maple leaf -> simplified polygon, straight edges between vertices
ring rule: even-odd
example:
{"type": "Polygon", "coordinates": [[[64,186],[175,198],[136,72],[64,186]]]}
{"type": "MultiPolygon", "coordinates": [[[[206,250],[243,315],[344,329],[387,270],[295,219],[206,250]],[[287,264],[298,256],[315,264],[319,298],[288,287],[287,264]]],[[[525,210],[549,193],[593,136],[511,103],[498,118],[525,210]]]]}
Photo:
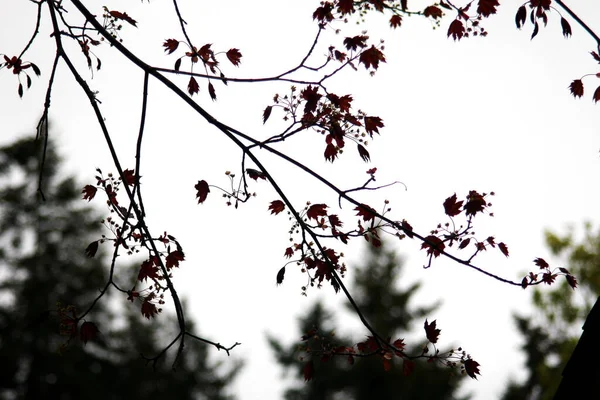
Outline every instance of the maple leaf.
{"type": "Polygon", "coordinates": [[[584,87],[581,79],[577,79],[572,81],[569,87],[571,94],[575,97],[582,97],[584,93],[584,87]]]}
{"type": "Polygon", "coordinates": [[[316,9],[313,14],[313,20],[316,19],[321,22],[329,22],[333,20],[334,18],[332,13],[333,7],[333,5],[329,2],[324,2],[321,6],[316,9]]]}
{"type": "Polygon", "coordinates": [[[195,78],[191,76],[188,85],[188,91],[190,95],[191,95],[195,94],[199,92],[199,86],[195,78]]]}
{"type": "Polygon", "coordinates": [[[520,6],[515,16],[515,22],[518,29],[520,29],[523,27],[526,20],[527,11],[525,6],[520,6]]]}
{"type": "Polygon", "coordinates": [[[285,257],[290,258],[293,256],[294,252],[294,251],[291,247],[287,247],[289,248],[286,248],[284,255],[285,257]]]}
{"type": "Polygon", "coordinates": [[[392,16],[389,21],[390,27],[395,29],[396,28],[401,26],[402,19],[403,18],[399,15],[396,14],[392,16]]]}
{"type": "Polygon", "coordinates": [[[317,220],[319,216],[326,216],[327,214],[326,210],[325,209],[329,207],[325,204],[312,204],[308,209],[306,214],[309,219],[313,219],[317,220]]]}
{"type": "Polygon", "coordinates": [[[427,318],[424,324],[424,327],[428,341],[434,344],[438,342],[437,341],[441,331],[440,329],[436,329],[436,320],[435,320],[430,323],[428,323],[427,318]]]}
{"type": "Polygon", "coordinates": [[[123,20],[127,22],[136,27],[137,27],[137,21],[131,18],[128,14],[124,12],[124,13],[117,11],[109,11],[110,15],[116,19],[123,20]]]}
{"type": "Polygon", "coordinates": [[[215,101],[216,99],[216,95],[214,87],[210,81],[208,84],[208,88],[209,94],[212,100],[215,101]]]}
{"type": "Polygon", "coordinates": [[[427,254],[433,254],[437,258],[445,248],[445,245],[441,239],[434,235],[430,235],[425,237],[425,241],[421,244],[421,249],[427,249],[427,254]]]}
{"type": "Polygon", "coordinates": [[[541,268],[539,269],[549,269],[549,265],[544,259],[540,258],[536,258],[534,261],[535,264],[541,268]]]}
{"type": "Polygon", "coordinates": [[[424,9],[423,14],[426,17],[430,17],[434,19],[440,18],[444,15],[443,14],[442,10],[435,6],[429,6],[424,9]]]}
{"type": "Polygon", "coordinates": [[[373,133],[379,133],[378,127],[379,128],[385,127],[384,126],[384,125],[381,118],[379,117],[369,116],[365,116],[364,118],[365,128],[366,132],[370,135],[371,139],[373,137],[373,133]]]}
{"type": "Polygon", "coordinates": [[[266,123],[266,122],[270,116],[272,111],[272,106],[267,106],[264,111],[263,114],[263,124],[266,123]]]}
{"type": "Polygon", "coordinates": [[[567,282],[572,289],[575,289],[577,286],[577,280],[575,276],[568,274],[566,275],[565,275],[567,282]]]}
{"type": "Polygon", "coordinates": [[[285,266],[278,271],[276,278],[276,284],[278,285],[282,283],[284,279],[285,271],[285,266]]]}
{"type": "Polygon", "coordinates": [[[145,260],[147,261],[142,262],[138,276],[138,280],[141,282],[146,280],[149,278],[154,280],[158,278],[158,268],[153,261],[149,260],[145,260]]]}
{"type": "Polygon", "coordinates": [[[230,62],[235,66],[239,66],[239,65],[241,61],[242,54],[240,53],[239,49],[236,48],[232,48],[226,52],[226,55],[230,62]]]}
{"type": "Polygon", "coordinates": [[[99,331],[95,323],[87,321],[86,321],[81,325],[80,330],[80,339],[85,345],[90,340],[96,339],[95,338],[99,332],[99,331]]]}
{"type": "Polygon", "coordinates": [[[142,315],[148,319],[149,319],[155,316],[159,311],[156,306],[156,305],[150,302],[147,297],[147,299],[142,303],[141,309],[142,315]]]}
{"type": "Polygon", "coordinates": [[[300,95],[306,101],[304,109],[304,114],[313,113],[316,109],[318,102],[322,96],[322,95],[318,93],[318,87],[314,87],[311,85],[303,89],[300,95]]]}
{"type": "Polygon", "coordinates": [[[312,360],[307,362],[304,366],[302,370],[305,381],[306,382],[310,381],[313,377],[314,369],[313,361],[312,360]]]}
{"type": "Polygon", "coordinates": [[[567,20],[563,17],[561,17],[561,22],[562,32],[565,38],[567,38],[572,35],[572,31],[570,25],[567,20]]]}
{"type": "Polygon", "coordinates": [[[462,200],[457,202],[457,197],[455,192],[454,194],[446,199],[443,204],[445,212],[448,216],[452,217],[457,215],[461,213],[461,208],[463,204],[462,200]]]}
{"type": "Polygon", "coordinates": [[[479,0],[477,9],[477,13],[483,15],[484,17],[488,17],[492,14],[494,14],[498,11],[495,8],[499,6],[499,2],[496,0],[479,0]]]}
{"type": "Polygon", "coordinates": [[[126,184],[130,186],[133,186],[135,183],[135,175],[134,170],[128,169],[127,169],[123,171],[123,179],[126,184]]]}
{"type": "Polygon", "coordinates": [[[405,348],[406,344],[404,343],[404,339],[398,339],[393,342],[393,345],[397,351],[398,352],[402,352],[405,348]]]}
{"type": "Polygon", "coordinates": [[[95,186],[91,185],[87,185],[82,189],[83,199],[86,200],[91,201],[94,197],[97,191],[97,189],[95,186]]]}
{"type": "Polygon", "coordinates": [[[285,204],[280,200],[276,200],[271,202],[269,207],[268,208],[270,211],[271,209],[271,214],[275,214],[276,215],[283,211],[285,208],[285,204]]]}
{"type": "Polygon", "coordinates": [[[477,379],[475,374],[480,374],[479,368],[480,364],[477,362],[469,358],[469,359],[465,360],[464,365],[465,371],[467,375],[474,379],[477,379]]]}
{"type": "Polygon", "coordinates": [[[403,231],[409,238],[413,238],[413,227],[405,220],[404,219],[401,223],[401,227],[403,231]]]}
{"type": "Polygon", "coordinates": [[[329,222],[330,223],[332,227],[342,227],[343,225],[344,224],[340,221],[338,216],[334,214],[328,216],[329,222]]]}
{"type": "Polygon", "coordinates": [[[194,186],[197,191],[196,197],[198,198],[198,204],[202,203],[206,200],[207,196],[210,191],[209,187],[206,181],[205,180],[201,180],[194,186]]]}
{"type": "Polygon", "coordinates": [[[354,10],[354,1],[352,0],[339,0],[337,3],[337,9],[339,13],[343,15],[352,13],[354,10]]]}
{"type": "Polygon", "coordinates": [[[250,178],[255,180],[256,182],[259,178],[266,181],[266,175],[262,172],[258,170],[250,168],[247,168],[246,171],[248,175],[250,178]]]}
{"type": "Polygon", "coordinates": [[[553,274],[549,272],[547,272],[542,275],[542,281],[547,284],[550,285],[554,282],[557,276],[557,274],[553,274]]]}
{"type": "Polygon", "coordinates": [[[93,241],[95,242],[91,242],[87,247],[85,251],[86,256],[91,258],[94,257],[98,249],[99,241],[93,241]]]}
{"type": "Polygon", "coordinates": [[[528,286],[527,277],[525,277],[522,279],[521,286],[524,289],[528,286]]]}
{"type": "Polygon", "coordinates": [[[500,242],[499,244],[498,242],[498,246],[501,252],[507,257],[509,256],[509,252],[507,247],[505,243],[504,242],[500,242]]]}
{"type": "Polygon", "coordinates": [[[363,145],[359,144],[357,144],[357,148],[360,156],[365,162],[369,162],[370,161],[370,157],[369,153],[363,145]]]}
{"type": "Polygon", "coordinates": [[[590,52],[590,53],[596,62],[600,63],[600,55],[594,51],[590,52]]]}
{"type": "Polygon", "coordinates": [[[376,210],[365,204],[361,204],[353,209],[357,212],[356,216],[361,216],[365,222],[373,219],[377,213],[376,210]]]}
{"type": "Polygon", "coordinates": [[[165,52],[168,52],[168,54],[171,54],[176,51],[179,45],[179,41],[175,39],[168,39],[163,43],[163,47],[165,47],[165,52]]]}
{"type": "Polygon", "coordinates": [[[327,161],[333,162],[337,156],[338,154],[338,148],[331,143],[329,143],[326,147],[325,151],[324,152],[324,156],[327,161]]]}
{"type": "Polygon", "coordinates": [[[368,40],[369,36],[363,35],[356,35],[358,36],[350,37],[346,37],[343,42],[343,43],[348,50],[355,51],[359,48],[363,48],[366,47],[366,40],[368,40]]]}
{"type": "Polygon", "coordinates": [[[359,61],[361,64],[362,62],[366,69],[368,69],[371,67],[375,70],[377,70],[380,62],[386,62],[384,54],[378,49],[373,45],[369,49],[365,50],[360,54],[359,61]]]}
{"type": "Polygon", "coordinates": [[[593,98],[595,103],[599,101],[600,101],[600,85],[595,91],[593,95],[593,98]]]}
{"type": "Polygon", "coordinates": [[[475,216],[479,212],[483,212],[483,211],[487,205],[486,201],[482,195],[475,191],[471,190],[467,197],[467,201],[464,207],[467,216],[472,215],[470,216],[475,216]]]}
{"type": "Polygon", "coordinates": [[[459,249],[463,249],[467,247],[470,242],[471,238],[467,238],[463,240],[462,240],[459,246],[459,249]]]}
{"type": "Polygon", "coordinates": [[[458,19],[456,19],[450,24],[447,35],[448,37],[452,36],[455,41],[459,40],[463,37],[465,33],[465,29],[463,23],[458,19]]]}
{"type": "Polygon", "coordinates": [[[166,263],[165,265],[168,270],[169,270],[174,267],[179,267],[179,262],[184,260],[185,255],[184,254],[181,250],[177,250],[172,252],[171,252],[167,255],[166,259],[166,263]]]}

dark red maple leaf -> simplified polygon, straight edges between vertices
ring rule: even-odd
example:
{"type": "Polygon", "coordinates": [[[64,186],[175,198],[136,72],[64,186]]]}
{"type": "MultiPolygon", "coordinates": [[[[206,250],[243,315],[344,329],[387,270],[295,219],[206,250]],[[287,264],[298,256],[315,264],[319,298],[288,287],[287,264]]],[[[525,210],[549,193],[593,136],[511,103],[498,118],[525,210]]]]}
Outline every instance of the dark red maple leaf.
{"type": "Polygon", "coordinates": [[[342,223],[337,215],[333,214],[328,216],[329,222],[332,227],[342,227],[343,225],[343,223],[342,223]]]}
{"type": "Polygon", "coordinates": [[[179,267],[179,262],[184,260],[185,256],[183,252],[181,250],[177,250],[172,252],[171,252],[167,255],[166,259],[166,263],[165,265],[168,270],[169,270],[174,267],[179,267]]]}
{"type": "Polygon", "coordinates": [[[562,32],[565,38],[567,38],[572,35],[572,32],[571,27],[567,20],[563,17],[561,17],[561,22],[562,32]]]}
{"type": "Polygon", "coordinates": [[[117,11],[110,11],[109,14],[116,19],[123,20],[127,22],[136,27],[137,27],[137,21],[136,21],[130,17],[127,13],[123,12],[124,13],[117,11]]]}
{"type": "Polygon", "coordinates": [[[405,348],[406,344],[404,343],[404,339],[398,339],[393,342],[393,345],[397,351],[398,352],[402,352],[405,348]]]}
{"type": "Polygon", "coordinates": [[[526,22],[527,11],[525,6],[520,6],[515,16],[515,22],[518,29],[520,29],[524,26],[525,20],[526,22]]]}
{"type": "Polygon", "coordinates": [[[97,191],[97,189],[95,186],[91,185],[87,185],[82,189],[83,199],[86,200],[91,201],[94,197],[97,191]]]}
{"type": "Polygon", "coordinates": [[[600,56],[597,52],[594,51],[590,52],[590,53],[596,62],[600,63],[600,56]]]}
{"type": "Polygon", "coordinates": [[[369,162],[370,161],[370,157],[369,153],[363,145],[359,144],[357,144],[357,148],[360,156],[365,162],[369,162]]]}
{"type": "Polygon", "coordinates": [[[500,242],[499,244],[498,242],[498,246],[501,252],[507,257],[509,256],[509,252],[507,246],[504,242],[500,242]]]}
{"type": "Polygon", "coordinates": [[[355,51],[359,48],[363,48],[367,46],[366,41],[368,40],[369,36],[363,35],[356,35],[358,36],[350,37],[346,37],[343,42],[343,43],[348,50],[355,51]]]}
{"type": "Polygon", "coordinates": [[[126,184],[130,186],[133,186],[135,183],[135,174],[134,170],[128,169],[127,169],[123,171],[123,179],[126,184]]]}
{"type": "Polygon", "coordinates": [[[91,258],[94,257],[98,249],[99,243],[99,241],[93,241],[95,242],[91,242],[87,247],[85,251],[86,256],[91,258]]]}
{"type": "Polygon", "coordinates": [[[285,204],[280,200],[274,200],[276,201],[272,201],[269,206],[268,209],[271,210],[271,214],[275,214],[276,215],[283,211],[285,208],[285,204]]]}
{"type": "Polygon", "coordinates": [[[542,281],[547,284],[550,285],[554,282],[557,276],[557,274],[553,274],[549,272],[547,272],[542,275],[542,281]]]}
{"type": "Polygon", "coordinates": [[[87,321],[86,321],[81,325],[80,330],[80,339],[85,345],[90,340],[94,340],[99,332],[98,328],[95,323],[87,321]]]}
{"type": "Polygon", "coordinates": [[[534,258],[534,263],[542,269],[549,269],[549,265],[544,259],[540,258],[536,258],[535,260],[534,258]]]}
{"type": "Polygon", "coordinates": [[[234,48],[232,48],[226,52],[226,55],[229,61],[235,66],[239,66],[241,62],[241,59],[242,55],[239,50],[240,49],[234,48]]]}
{"type": "Polygon", "coordinates": [[[278,271],[276,278],[276,284],[278,285],[282,283],[284,279],[285,271],[285,266],[278,271]]]}
{"type": "Polygon", "coordinates": [[[459,246],[459,249],[463,249],[467,247],[470,242],[471,238],[467,238],[462,240],[459,246]]]}
{"type": "Polygon", "coordinates": [[[479,368],[480,364],[477,362],[469,358],[469,359],[465,360],[464,365],[465,371],[467,375],[474,379],[477,379],[475,374],[480,374],[479,368]]]}
{"type": "Polygon", "coordinates": [[[201,180],[194,186],[197,191],[196,197],[198,198],[198,204],[202,203],[206,200],[207,196],[210,191],[209,186],[205,180],[201,180]]]}
{"type": "Polygon", "coordinates": [[[352,13],[354,10],[354,1],[352,0],[338,0],[337,4],[337,8],[338,12],[343,15],[352,13]]]}
{"type": "Polygon", "coordinates": [[[435,320],[430,323],[428,323],[427,318],[424,324],[424,327],[428,341],[434,344],[438,342],[437,341],[441,331],[440,329],[436,329],[436,320],[435,320]]]}
{"type": "Polygon", "coordinates": [[[328,22],[333,21],[334,17],[332,13],[333,9],[333,7],[332,3],[328,2],[323,2],[321,6],[316,9],[313,14],[313,19],[316,19],[321,22],[328,22]]]}
{"type": "Polygon", "coordinates": [[[327,215],[326,208],[329,207],[325,204],[312,204],[308,209],[306,214],[309,219],[313,219],[317,220],[319,216],[325,216],[327,215]]]}
{"type": "Polygon", "coordinates": [[[457,19],[456,19],[450,24],[447,35],[448,37],[452,36],[455,41],[459,40],[463,37],[465,33],[465,29],[463,24],[461,20],[457,19]]]}
{"type": "Polygon", "coordinates": [[[165,47],[165,52],[168,52],[168,54],[171,54],[177,50],[179,43],[179,41],[175,39],[168,39],[163,43],[163,47],[165,47]]]}
{"type": "Polygon", "coordinates": [[[454,194],[446,199],[443,204],[445,212],[448,216],[452,217],[457,215],[461,213],[461,208],[463,204],[462,200],[457,202],[457,197],[455,192],[454,194]]]}
{"type": "Polygon", "coordinates": [[[371,67],[375,70],[377,70],[379,66],[379,62],[386,62],[385,56],[379,49],[372,45],[369,49],[365,50],[359,55],[359,61],[361,64],[362,62],[366,69],[368,69],[371,67]]]}
{"type": "Polygon", "coordinates": [[[405,220],[404,219],[401,223],[401,227],[403,231],[409,238],[413,238],[413,227],[405,220]]]}
{"type": "Polygon", "coordinates": [[[568,274],[566,275],[565,276],[567,281],[570,287],[572,287],[572,289],[574,289],[576,288],[578,283],[576,277],[572,275],[568,274]]]}
{"type": "Polygon", "coordinates": [[[312,360],[307,362],[304,366],[302,370],[305,381],[306,382],[310,381],[312,379],[314,372],[314,367],[313,362],[312,360]]]}
{"type": "Polygon", "coordinates": [[[158,314],[159,310],[157,309],[156,305],[151,302],[147,297],[142,304],[141,308],[141,312],[143,316],[149,319],[153,317],[158,314]]]}
{"type": "Polygon", "coordinates": [[[571,94],[575,97],[582,97],[584,93],[584,87],[581,79],[577,79],[572,81],[569,87],[571,94]]]}
{"type": "Polygon", "coordinates": [[[142,261],[138,275],[138,280],[140,281],[144,281],[148,279],[149,278],[153,280],[158,278],[158,267],[151,260],[147,260],[143,262],[142,261]]]}
{"type": "Polygon", "coordinates": [[[427,254],[433,254],[437,258],[445,248],[445,245],[441,239],[434,235],[430,235],[425,237],[425,241],[421,244],[421,249],[427,249],[427,254]]]}
{"type": "Polygon", "coordinates": [[[318,102],[321,99],[322,95],[318,93],[319,88],[309,85],[301,91],[300,96],[306,101],[304,109],[304,114],[312,113],[316,110],[318,102]]]}
{"type": "Polygon", "coordinates": [[[597,87],[593,95],[593,99],[595,103],[599,101],[600,101],[600,86],[598,87],[597,87]]]}
{"type": "Polygon", "coordinates": [[[394,28],[401,27],[402,17],[399,15],[396,14],[392,16],[389,21],[390,27],[394,28]]]}
{"type": "Polygon", "coordinates": [[[217,97],[216,98],[216,93],[213,85],[210,81],[208,84],[208,88],[209,94],[212,100],[215,101],[217,97]]]}
{"type": "Polygon", "coordinates": [[[377,213],[376,210],[369,206],[365,204],[361,204],[353,209],[357,212],[356,216],[362,217],[364,221],[368,221],[374,219],[377,213]]]}
{"type": "Polygon", "coordinates": [[[467,197],[467,201],[464,206],[465,211],[467,216],[475,216],[479,212],[483,212],[487,204],[483,195],[479,194],[477,191],[471,190],[467,197]]]}
{"type": "Polygon", "coordinates": [[[521,286],[524,290],[528,285],[527,277],[525,277],[522,279],[521,286]]]}
{"type": "Polygon", "coordinates": [[[373,137],[373,133],[379,133],[379,129],[377,128],[381,128],[385,126],[384,125],[381,118],[380,117],[370,116],[365,116],[364,118],[365,128],[366,132],[370,135],[371,139],[373,137]]]}
{"type": "Polygon", "coordinates": [[[496,7],[498,7],[500,3],[496,0],[479,0],[478,3],[477,9],[477,13],[478,13],[485,17],[490,17],[488,16],[494,14],[497,12],[496,7]]]}
{"type": "Polygon", "coordinates": [[[259,178],[263,180],[266,180],[266,175],[261,171],[255,169],[249,168],[247,168],[246,171],[249,177],[255,180],[256,182],[259,178]]]}
{"type": "Polygon", "coordinates": [[[326,148],[324,152],[324,156],[327,161],[333,162],[337,156],[339,151],[337,147],[331,143],[329,143],[326,147],[326,148]]]}
{"type": "Polygon", "coordinates": [[[440,18],[444,15],[441,9],[435,6],[429,6],[424,9],[423,14],[426,17],[430,17],[434,19],[440,18]]]}
{"type": "Polygon", "coordinates": [[[364,341],[357,344],[357,346],[358,350],[362,353],[371,353],[375,352],[379,350],[380,346],[378,342],[375,338],[376,337],[369,335],[371,336],[367,336],[367,340],[364,341]]]}
{"type": "Polygon", "coordinates": [[[284,255],[285,257],[290,258],[293,256],[294,252],[294,251],[291,247],[287,247],[289,248],[286,248],[284,255]]]}
{"type": "Polygon", "coordinates": [[[188,92],[190,95],[197,94],[199,91],[199,86],[195,78],[191,76],[188,85],[188,92]]]}
{"type": "Polygon", "coordinates": [[[263,124],[266,123],[266,122],[270,116],[272,111],[272,106],[267,106],[264,111],[263,114],[263,124]]]}

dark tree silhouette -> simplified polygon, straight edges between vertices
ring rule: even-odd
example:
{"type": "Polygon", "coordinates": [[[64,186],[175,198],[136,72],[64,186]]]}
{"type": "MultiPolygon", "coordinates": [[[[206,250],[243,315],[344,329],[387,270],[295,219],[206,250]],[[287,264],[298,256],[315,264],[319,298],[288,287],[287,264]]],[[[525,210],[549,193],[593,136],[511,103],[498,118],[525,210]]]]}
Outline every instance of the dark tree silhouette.
{"type": "MultiPolygon", "coordinates": [[[[90,305],[105,284],[108,271],[106,257],[87,258],[84,249],[99,232],[100,224],[96,212],[81,202],[80,186],[71,177],[60,178],[60,161],[51,144],[46,149],[42,183],[46,201],[41,201],[37,189],[43,142],[23,139],[0,149],[0,372],[0,398],[47,399],[144,399],[158,396],[170,399],[228,399],[226,388],[236,376],[239,364],[221,372],[218,363],[209,361],[206,346],[198,342],[190,342],[175,375],[163,361],[154,365],[144,360],[142,355],[154,356],[163,350],[165,322],[150,324],[130,308],[117,313],[112,303],[99,304],[81,321],[75,322],[79,329],[73,330],[71,315],[84,312],[73,305],[90,305]],[[99,333],[95,331],[96,323],[103,328],[99,333]]],[[[174,323],[170,317],[166,323],[174,323]]]]}

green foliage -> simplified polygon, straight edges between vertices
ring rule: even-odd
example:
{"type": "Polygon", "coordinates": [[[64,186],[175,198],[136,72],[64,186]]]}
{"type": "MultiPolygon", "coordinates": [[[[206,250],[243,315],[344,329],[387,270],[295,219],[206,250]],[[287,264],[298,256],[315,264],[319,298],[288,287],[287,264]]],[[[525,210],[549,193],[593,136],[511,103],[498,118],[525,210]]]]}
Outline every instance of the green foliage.
{"type": "Polygon", "coordinates": [[[154,357],[168,344],[163,333],[167,324],[177,325],[173,318],[167,319],[166,324],[145,322],[138,311],[116,312],[110,301],[99,302],[79,325],[86,321],[93,322],[99,329],[99,334],[84,344],[78,335],[58,335],[66,326],[59,326],[59,309],[73,305],[79,315],[91,304],[106,283],[108,264],[105,257],[87,258],[84,251],[87,245],[99,237],[100,219],[81,199],[81,193],[73,178],[59,178],[60,161],[50,142],[46,152],[42,178],[42,191],[47,201],[42,201],[38,190],[39,164],[43,142],[24,139],[0,149],[0,246],[3,250],[0,256],[0,397],[32,399],[113,399],[120,398],[143,399],[155,397],[178,399],[204,399],[219,400],[229,398],[224,389],[236,375],[239,365],[223,373],[218,373],[220,365],[209,362],[206,345],[189,340],[176,373],[164,359],[154,367],[140,356],[154,357]]]}
{"type": "Polygon", "coordinates": [[[575,240],[572,230],[562,236],[549,232],[545,233],[546,243],[554,256],[562,258],[565,262],[565,268],[578,279],[578,286],[574,291],[566,281],[558,282],[550,288],[535,289],[532,295],[532,301],[535,311],[532,317],[515,315],[515,322],[524,339],[522,349],[526,357],[527,380],[522,383],[511,382],[504,394],[503,400],[529,399],[548,400],[552,399],[561,380],[561,374],[579,339],[583,323],[600,293],[600,231],[594,233],[591,224],[585,223],[581,240],[575,240]]]}
{"type": "MultiPolygon", "coordinates": [[[[385,371],[381,357],[354,357],[352,366],[348,356],[323,356],[307,353],[305,349],[319,349],[329,342],[339,346],[350,346],[358,340],[364,340],[366,335],[356,334],[346,335],[336,331],[333,316],[319,301],[299,322],[300,333],[305,336],[306,340],[286,347],[272,336],[268,338],[277,361],[285,371],[301,377],[307,361],[313,359],[314,371],[310,380],[287,389],[284,397],[289,400],[362,399],[455,399],[461,376],[455,376],[449,368],[433,362],[417,361],[413,372],[408,376],[404,374],[402,361],[394,360],[389,371],[385,371]]],[[[382,247],[376,248],[370,246],[364,265],[353,269],[354,275],[352,289],[357,303],[369,320],[374,329],[385,337],[403,338],[413,326],[415,320],[421,321],[435,310],[436,306],[422,307],[411,307],[412,298],[420,284],[414,284],[405,289],[399,289],[396,284],[400,276],[402,265],[393,252],[382,247]]],[[[424,344],[407,352],[420,354],[424,344]]]]}

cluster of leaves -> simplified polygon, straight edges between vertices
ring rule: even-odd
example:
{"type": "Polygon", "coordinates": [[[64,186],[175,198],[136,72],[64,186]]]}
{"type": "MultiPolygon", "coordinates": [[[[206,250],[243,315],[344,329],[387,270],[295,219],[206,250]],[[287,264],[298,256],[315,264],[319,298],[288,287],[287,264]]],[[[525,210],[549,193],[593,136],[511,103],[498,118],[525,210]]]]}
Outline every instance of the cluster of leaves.
{"type": "Polygon", "coordinates": [[[95,339],[100,332],[97,326],[94,322],[82,320],[82,317],[78,316],[75,305],[63,305],[59,303],[57,305],[57,309],[59,324],[59,332],[61,336],[64,336],[68,339],[61,345],[60,352],[64,351],[71,342],[71,340],[79,338],[82,343],[87,344],[88,341],[95,339]]]}
{"type": "Polygon", "coordinates": [[[23,97],[24,91],[24,87],[21,81],[22,73],[25,77],[26,83],[26,88],[29,89],[32,84],[32,80],[30,76],[26,71],[27,69],[31,68],[36,76],[40,76],[41,72],[38,66],[31,62],[24,62],[20,57],[14,56],[10,57],[5,54],[0,54],[4,58],[4,62],[0,62],[0,70],[4,68],[8,70],[12,70],[13,74],[17,76],[18,82],[18,88],[17,90],[19,97],[23,97]]]}
{"type": "Polygon", "coordinates": [[[437,328],[437,324],[435,320],[430,323],[426,320],[423,325],[428,343],[422,347],[420,354],[410,355],[406,353],[406,343],[401,337],[393,341],[389,337],[384,341],[374,336],[369,336],[363,341],[350,346],[337,345],[334,333],[323,333],[315,328],[308,331],[301,338],[303,343],[297,351],[307,355],[310,359],[306,361],[302,370],[305,381],[310,381],[313,377],[315,370],[314,366],[315,358],[324,363],[329,361],[333,357],[344,357],[349,365],[353,365],[356,358],[367,357],[376,357],[380,359],[384,370],[389,372],[395,360],[402,360],[402,371],[406,377],[414,371],[416,359],[424,359],[428,362],[436,362],[453,369],[460,366],[460,371],[475,379],[480,374],[479,363],[475,361],[462,348],[452,349],[445,353],[441,353],[436,347],[441,330],[437,328]]]}

